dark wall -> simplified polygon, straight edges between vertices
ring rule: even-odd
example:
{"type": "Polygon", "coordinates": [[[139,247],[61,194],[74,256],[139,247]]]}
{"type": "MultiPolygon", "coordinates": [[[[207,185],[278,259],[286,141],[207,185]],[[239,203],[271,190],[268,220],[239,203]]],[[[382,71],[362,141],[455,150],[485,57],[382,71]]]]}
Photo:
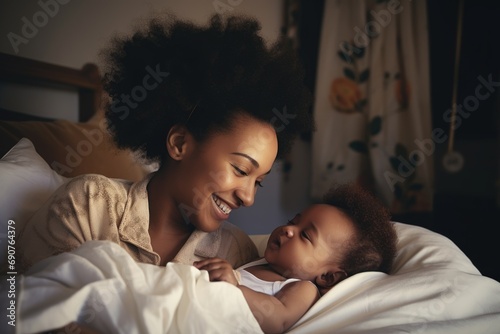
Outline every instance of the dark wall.
{"type": "MultiPolygon", "coordinates": [[[[465,252],[484,275],[500,280],[500,269],[496,255],[500,253],[500,236],[496,231],[500,226],[500,218],[498,204],[500,138],[499,137],[500,65],[500,2],[465,0],[464,5],[463,25],[458,82],[457,109],[461,108],[462,113],[457,115],[454,149],[462,154],[464,161],[463,168],[453,174],[443,169],[442,160],[448,149],[448,142],[435,147],[436,179],[435,204],[431,228],[449,237],[465,252]]],[[[433,121],[433,127],[449,131],[450,124],[449,113],[452,101],[458,9],[459,0],[444,0],[436,1],[428,0],[431,74],[431,97],[433,121]]]]}

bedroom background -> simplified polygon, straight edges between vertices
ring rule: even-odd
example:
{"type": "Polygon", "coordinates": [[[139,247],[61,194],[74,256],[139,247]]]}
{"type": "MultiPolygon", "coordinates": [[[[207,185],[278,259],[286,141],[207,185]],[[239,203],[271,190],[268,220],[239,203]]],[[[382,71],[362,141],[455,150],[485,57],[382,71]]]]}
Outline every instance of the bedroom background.
{"type": "MultiPolygon", "coordinates": [[[[461,122],[455,132],[454,150],[460,152],[464,158],[464,165],[459,171],[452,173],[445,171],[441,163],[447,148],[447,141],[435,146],[435,150],[426,160],[433,175],[428,183],[432,191],[429,204],[419,209],[395,210],[394,220],[420,225],[448,236],[465,252],[484,275],[500,280],[500,271],[495,255],[499,252],[496,231],[500,222],[500,159],[499,118],[500,95],[497,88],[500,75],[498,44],[495,40],[499,29],[494,24],[500,9],[500,5],[484,1],[465,0],[457,102],[463,104],[476,102],[470,97],[477,93],[477,86],[490,77],[489,96],[476,105],[469,105],[472,112],[459,114],[461,122]]],[[[218,10],[247,14],[261,20],[263,37],[271,42],[284,32],[296,46],[306,68],[306,81],[312,90],[316,90],[316,68],[320,51],[320,38],[323,24],[332,24],[332,17],[324,16],[326,5],[343,4],[339,1],[237,0],[206,0],[96,1],[42,0],[29,2],[3,1],[0,5],[0,30],[3,36],[0,42],[0,51],[6,53],[80,69],[87,62],[99,63],[98,53],[115,33],[127,33],[133,24],[149,13],[167,10],[180,17],[203,23],[218,10]],[[23,38],[23,42],[13,45],[8,33],[14,33],[23,38]],[[30,30],[27,23],[38,19],[38,27],[30,30]],[[38,12],[48,12],[45,16],[38,12]]],[[[295,144],[293,151],[285,161],[278,162],[264,184],[266,189],[258,193],[253,207],[236,210],[230,220],[251,234],[264,234],[291,218],[299,210],[316,199],[311,190],[313,151],[313,136],[305,133],[295,144]]],[[[458,1],[419,1],[424,4],[425,15],[414,19],[428,31],[429,120],[429,124],[423,131],[442,128],[448,135],[449,121],[443,116],[451,107],[453,89],[455,49],[458,11],[458,1]]],[[[51,89],[29,92],[33,98],[28,98],[14,86],[1,86],[0,91],[0,107],[32,113],[47,117],[64,118],[76,121],[77,97],[75,92],[62,93],[51,89]],[[43,97],[43,101],[34,106],[29,101],[43,97]]],[[[378,9],[397,4],[404,7],[411,2],[403,1],[371,1],[378,9]]],[[[347,22],[345,28],[355,37],[356,24],[347,22]]],[[[344,1],[358,6],[366,1],[344,1]]],[[[375,18],[366,12],[365,23],[375,18]]],[[[404,123],[400,123],[399,132],[405,132],[404,123]]],[[[336,161],[329,165],[331,169],[339,167],[336,161]]],[[[414,129],[414,123],[407,122],[408,129],[414,129]]],[[[403,96],[409,92],[402,88],[403,96]]]]}

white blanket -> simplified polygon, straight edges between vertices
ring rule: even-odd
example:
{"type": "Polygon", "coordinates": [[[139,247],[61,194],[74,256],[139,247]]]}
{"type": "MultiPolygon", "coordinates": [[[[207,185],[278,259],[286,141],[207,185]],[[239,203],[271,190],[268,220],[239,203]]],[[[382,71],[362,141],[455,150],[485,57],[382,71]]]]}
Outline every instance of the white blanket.
{"type": "Polygon", "coordinates": [[[102,333],[231,333],[261,333],[259,325],[253,316],[240,290],[233,285],[223,282],[210,282],[206,271],[200,271],[192,266],[174,263],[170,263],[165,267],[136,263],[119,245],[109,242],[94,241],[86,243],[72,253],[65,253],[40,262],[30,270],[31,274],[21,278],[21,293],[19,297],[19,320],[16,327],[17,333],[34,333],[63,326],[75,320],[102,333]]]}
{"type": "MultiPolygon", "coordinates": [[[[31,276],[22,278],[19,300],[20,317],[16,328],[19,333],[29,333],[60,326],[75,320],[106,333],[261,333],[241,293],[236,287],[224,282],[209,282],[207,273],[190,266],[170,263],[166,268],[136,263],[116,244],[95,241],[85,244],[73,253],[59,255],[41,262],[31,270],[31,276]]],[[[395,222],[399,240],[393,275],[374,272],[358,274],[341,282],[319,300],[291,329],[289,333],[431,333],[500,334],[500,283],[481,275],[467,257],[446,237],[422,228],[395,222]]],[[[255,242],[261,249],[265,242],[266,235],[255,242]]]]}

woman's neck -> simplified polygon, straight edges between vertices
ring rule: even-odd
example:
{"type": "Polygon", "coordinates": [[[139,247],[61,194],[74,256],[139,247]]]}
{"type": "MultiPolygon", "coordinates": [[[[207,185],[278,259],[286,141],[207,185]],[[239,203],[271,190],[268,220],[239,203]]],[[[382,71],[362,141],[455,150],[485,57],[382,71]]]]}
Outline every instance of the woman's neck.
{"type": "Polygon", "coordinates": [[[161,169],[153,175],[147,186],[149,210],[149,229],[161,233],[167,233],[183,235],[187,233],[191,233],[193,229],[191,224],[185,221],[180,211],[177,207],[168,186],[170,184],[167,174],[161,169]]]}
{"type": "Polygon", "coordinates": [[[149,234],[152,248],[160,257],[160,265],[164,265],[173,259],[189,238],[194,229],[193,225],[186,223],[177,207],[168,187],[168,178],[157,172],[152,177],[147,187],[149,208],[149,234]]]}

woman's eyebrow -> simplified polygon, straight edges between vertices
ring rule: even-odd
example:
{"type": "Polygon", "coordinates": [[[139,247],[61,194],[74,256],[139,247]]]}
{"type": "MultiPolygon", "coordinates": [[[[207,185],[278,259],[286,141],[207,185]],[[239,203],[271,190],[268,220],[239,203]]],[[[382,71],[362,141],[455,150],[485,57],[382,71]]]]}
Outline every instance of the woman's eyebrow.
{"type": "Polygon", "coordinates": [[[250,156],[244,153],[236,152],[234,152],[230,154],[242,156],[248,159],[252,164],[253,165],[257,168],[259,168],[259,163],[254,159],[250,156]]]}

